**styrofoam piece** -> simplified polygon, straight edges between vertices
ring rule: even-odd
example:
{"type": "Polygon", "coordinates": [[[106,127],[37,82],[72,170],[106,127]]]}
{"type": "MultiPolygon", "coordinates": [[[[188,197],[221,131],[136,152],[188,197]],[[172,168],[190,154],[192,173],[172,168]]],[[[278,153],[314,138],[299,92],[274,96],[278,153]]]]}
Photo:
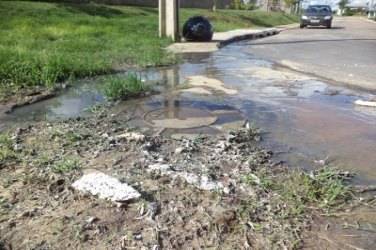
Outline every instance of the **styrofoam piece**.
{"type": "Polygon", "coordinates": [[[362,106],[372,107],[376,107],[376,102],[368,101],[357,100],[356,102],[355,100],[355,104],[362,106]]]}
{"type": "Polygon", "coordinates": [[[79,179],[75,181],[72,185],[75,189],[85,192],[87,192],[93,195],[98,195],[99,198],[105,199],[116,202],[126,201],[128,200],[135,199],[141,196],[139,192],[132,187],[125,183],[121,183],[118,179],[107,175],[103,173],[91,173],[84,175],[79,179]]]}

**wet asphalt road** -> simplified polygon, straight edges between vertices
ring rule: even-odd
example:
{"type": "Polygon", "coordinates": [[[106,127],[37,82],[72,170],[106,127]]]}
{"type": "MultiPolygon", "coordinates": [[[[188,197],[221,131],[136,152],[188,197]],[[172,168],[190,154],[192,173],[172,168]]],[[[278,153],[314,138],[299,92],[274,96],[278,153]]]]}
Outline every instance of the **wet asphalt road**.
{"type": "Polygon", "coordinates": [[[278,35],[248,42],[252,45],[249,48],[249,53],[255,56],[263,59],[270,60],[293,69],[299,71],[315,75],[334,82],[347,85],[352,85],[368,89],[376,93],[376,22],[372,22],[358,17],[335,17],[333,22],[332,29],[327,29],[324,27],[310,27],[302,29],[296,28],[283,31],[278,35]]]}

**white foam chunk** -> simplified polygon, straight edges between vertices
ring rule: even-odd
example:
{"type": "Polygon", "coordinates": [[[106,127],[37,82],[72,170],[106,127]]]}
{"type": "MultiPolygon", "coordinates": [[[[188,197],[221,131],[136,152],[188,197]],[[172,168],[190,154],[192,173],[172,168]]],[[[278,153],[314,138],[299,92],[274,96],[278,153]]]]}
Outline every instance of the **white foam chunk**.
{"type": "Polygon", "coordinates": [[[121,183],[118,179],[115,178],[102,173],[91,173],[89,174],[83,175],[80,179],[76,180],[72,185],[75,189],[85,192],[87,192],[93,195],[98,195],[99,198],[110,200],[116,202],[126,201],[140,197],[142,195],[138,191],[133,188],[125,183],[121,183]]]}
{"type": "Polygon", "coordinates": [[[376,107],[376,102],[370,101],[366,101],[358,100],[354,102],[356,103],[355,104],[362,106],[375,107],[376,107]]]}

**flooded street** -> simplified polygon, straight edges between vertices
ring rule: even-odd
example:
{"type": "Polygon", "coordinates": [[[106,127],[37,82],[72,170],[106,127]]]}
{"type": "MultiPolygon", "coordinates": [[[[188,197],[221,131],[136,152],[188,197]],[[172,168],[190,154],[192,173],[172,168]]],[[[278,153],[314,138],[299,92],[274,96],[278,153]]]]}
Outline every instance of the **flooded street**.
{"type": "MultiPolygon", "coordinates": [[[[290,71],[271,62],[252,57],[246,44],[239,43],[231,45],[213,53],[198,53],[187,55],[184,63],[176,67],[165,69],[154,69],[140,74],[148,81],[160,80],[166,81],[166,85],[157,87],[161,94],[136,100],[119,102],[112,110],[114,116],[135,126],[162,128],[162,133],[173,137],[206,134],[215,134],[225,129],[233,129],[244,124],[246,120],[254,122],[254,126],[262,128],[263,146],[270,147],[276,152],[275,159],[286,161],[293,166],[305,168],[313,167],[314,161],[324,160],[328,162],[333,161],[340,166],[359,173],[363,183],[376,178],[375,166],[376,156],[373,151],[376,147],[376,109],[356,106],[354,102],[359,99],[364,101],[375,97],[370,94],[328,84],[312,77],[290,71]]],[[[11,124],[15,122],[64,119],[84,114],[93,105],[107,101],[100,92],[103,77],[80,80],[77,84],[58,97],[31,105],[19,108],[10,114],[0,117],[0,122],[11,124]]]]}

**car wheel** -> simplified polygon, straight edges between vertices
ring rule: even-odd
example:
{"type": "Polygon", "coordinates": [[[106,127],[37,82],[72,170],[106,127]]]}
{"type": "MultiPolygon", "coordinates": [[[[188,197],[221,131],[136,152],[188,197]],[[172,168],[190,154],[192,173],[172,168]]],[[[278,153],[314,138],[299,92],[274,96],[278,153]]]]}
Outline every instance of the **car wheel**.
{"type": "Polygon", "coordinates": [[[305,25],[301,24],[300,25],[301,30],[302,28],[307,27],[305,25]]]}
{"type": "Polygon", "coordinates": [[[331,24],[329,24],[325,27],[328,29],[332,28],[331,27],[331,24]]]}

